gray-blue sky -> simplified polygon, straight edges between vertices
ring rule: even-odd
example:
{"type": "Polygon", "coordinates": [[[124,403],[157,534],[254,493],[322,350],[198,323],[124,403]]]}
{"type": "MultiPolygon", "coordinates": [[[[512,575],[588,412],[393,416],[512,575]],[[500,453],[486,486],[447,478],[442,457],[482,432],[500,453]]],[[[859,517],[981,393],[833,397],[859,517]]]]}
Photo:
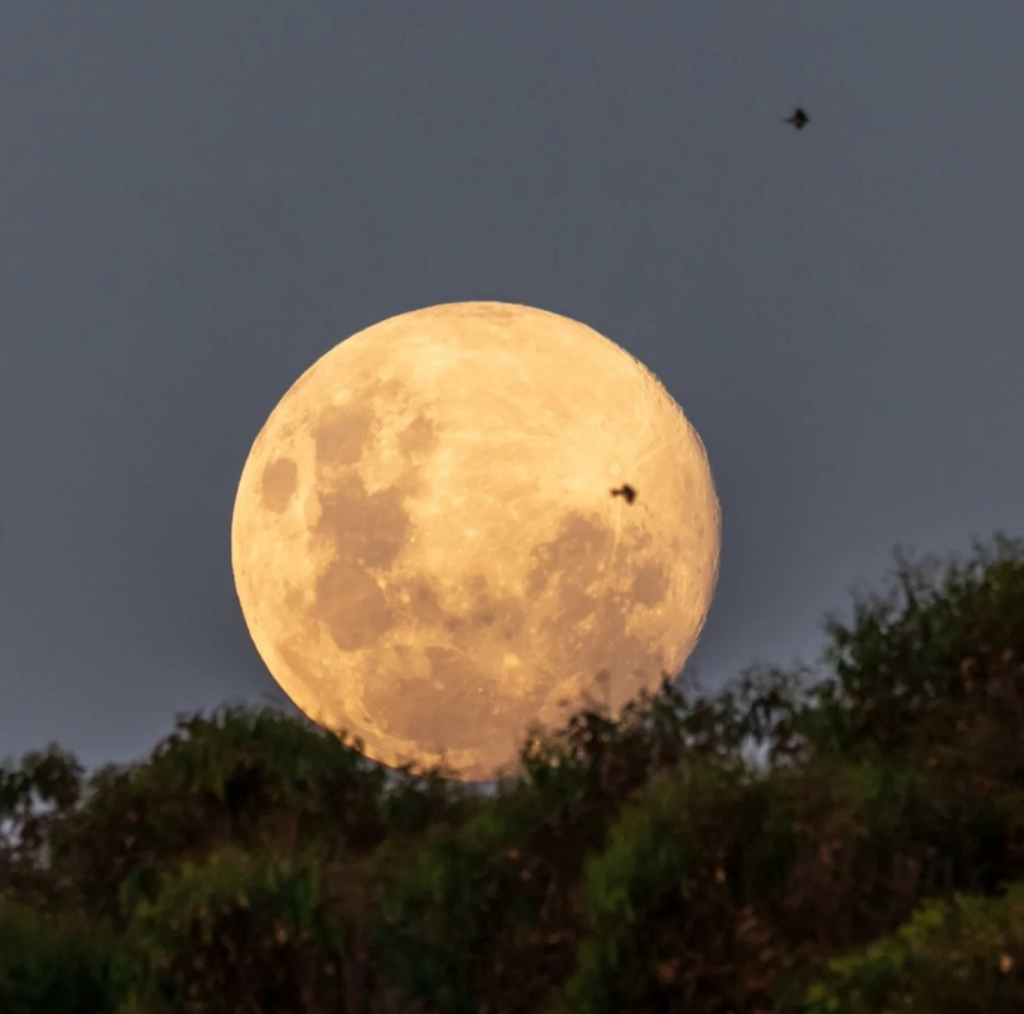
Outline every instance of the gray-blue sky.
{"type": "Polygon", "coordinates": [[[175,712],[277,693],[248,638],[231,582],[228,526],[238,476],[255,433],[292,380],[338,340],[387,316],[433,303],[482,298],[527,303],[580,319],[624,346],[657,373],[704,437],[724,507],[723,563],[717,599],[693,664],[713,684],[758,658],[785,663],[817,654],[822,613],[847,606],[852,585],[878,581],[898,543],[941,552],[967,550],[972,536],[1024,531],[1024,466],[1020,464],[1024,231],[1024,5],[947,0],[681,4],[551,0],[277,4],[53,0],[0,7],[0,560],[0,756],[58,740],[91,764],[139,756],[170,729],[175,712]],[[813,118],[801,134],[780,123],[799,102],[813,118]]]}

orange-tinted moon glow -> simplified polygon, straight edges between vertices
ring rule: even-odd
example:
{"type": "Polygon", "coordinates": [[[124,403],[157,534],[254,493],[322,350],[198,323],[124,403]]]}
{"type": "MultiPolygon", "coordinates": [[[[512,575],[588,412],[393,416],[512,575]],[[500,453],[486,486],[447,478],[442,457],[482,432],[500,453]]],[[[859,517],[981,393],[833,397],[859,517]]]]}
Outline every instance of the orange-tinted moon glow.
{"type": "Polygon", "coordinates": [[[704,623],[718,576],[720,509],[704,447],[677,404],[648,370],[621,348],[577,321],[531,307],[494,302],[442,304],[390,318],[341,342],[310,367],[284,395],[255,440],[239,482],[232,523],[232,560],[238,596],[253,641],[272,675],[305,714],[323,724],[361,738],[367,755],[386,764],[443,762],[465,779],[488,779],[512,760],[530,724],[558,724],[580,704],[602,670],[614,714],[630,698],[682,669],[704,623]]]}

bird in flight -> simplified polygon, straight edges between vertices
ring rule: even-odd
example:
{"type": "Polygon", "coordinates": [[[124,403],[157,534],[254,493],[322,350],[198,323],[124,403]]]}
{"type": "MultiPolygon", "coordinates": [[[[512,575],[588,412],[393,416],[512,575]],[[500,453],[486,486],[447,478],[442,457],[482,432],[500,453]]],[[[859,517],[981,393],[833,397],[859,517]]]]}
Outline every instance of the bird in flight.
{"type": "Polygon", "coordinates": [[[797,130],[801,130],[811,121],[805,110],[801,107],[797,107],[792,116],[783,122],[793,124],[797,130]]]}
{"type": "Polygon", "coordinates": [[[611,490],[611,496],[622,496],[630,505],[634,501],[637,495],[635,490],[631,485],[625,484],[618,489],[611,490]]]}

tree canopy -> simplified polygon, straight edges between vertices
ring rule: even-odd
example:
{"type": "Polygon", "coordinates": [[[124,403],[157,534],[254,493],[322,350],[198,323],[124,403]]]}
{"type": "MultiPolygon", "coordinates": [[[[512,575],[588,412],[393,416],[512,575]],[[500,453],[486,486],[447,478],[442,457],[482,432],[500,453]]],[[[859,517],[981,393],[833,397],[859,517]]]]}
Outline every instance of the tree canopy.
{"type": "Polygon", "coordinates": [[[900,554],[882,592],[856,599],[851,617],[826,619],[827,649],[817,669],[752,668],[715,693],[683,680],[642,695],[616,717],[588,706],[557,730],[527,737],[515,772],[488,794],[446,778],[441,769],[389,772],[363,757],[356,742],[267,708],[230,708],[184,717],[144,761],[89,772],[56,744],[0,765],[0,1011],[16,1014],[237,1014],[342,1012],[376,1014],[639,1014],[646,1011],[697,1014],[865,1014],[1012,1010],[1024,1001],[1024,542],[998,536],[963,560],[915,562],[900,554]]]}

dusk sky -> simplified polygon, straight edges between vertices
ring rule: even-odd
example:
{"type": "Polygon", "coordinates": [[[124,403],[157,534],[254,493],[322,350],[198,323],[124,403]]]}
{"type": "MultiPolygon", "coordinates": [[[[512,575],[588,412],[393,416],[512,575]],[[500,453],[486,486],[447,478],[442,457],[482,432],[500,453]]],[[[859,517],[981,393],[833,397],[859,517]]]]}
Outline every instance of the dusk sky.
{"type": "Polygon", "coordinates": [[[487,299],[529,304],[580,320],[624,347],[658,376],[703,437],[723,510],[721,581],[692,668],[715,687],[757,659],[786,665],[817,658],[825,612],[848,610],[853,587],[878,588],[898,544],[945,556],[1000,531],[1024,536],[1024,59],[1024,3],[964,0],[683,4],[553,0],[271,4],[53,0],[0,6],[0,758],[58,741],[89,765],[138,758],[171,730],[175,714],[237,701],[285,700],[250,642],[232,582],[229,533],[235,491],[252,441],[280,397],[307,367],[346,336],[395,314],[443,302],[487,299]],[[782,122],[799,103],[812,118],[800,133],[782,122]]]}

